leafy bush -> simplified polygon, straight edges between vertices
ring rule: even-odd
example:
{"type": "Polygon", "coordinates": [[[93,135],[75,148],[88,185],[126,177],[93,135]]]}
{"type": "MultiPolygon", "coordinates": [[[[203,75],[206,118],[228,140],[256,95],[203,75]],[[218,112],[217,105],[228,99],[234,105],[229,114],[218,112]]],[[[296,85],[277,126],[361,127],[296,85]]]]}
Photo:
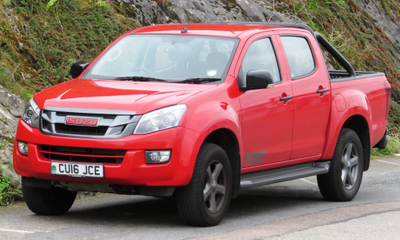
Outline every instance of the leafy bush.
{"type": "Polygon", "coordinates": [[[6,206],[14,202],[14,200],[23,198],[22,197],[20,186],[19,188],[14,188],[11,184],[11,179],[8,177],[4,177],[0,175],[0,206],[6,206]]]}

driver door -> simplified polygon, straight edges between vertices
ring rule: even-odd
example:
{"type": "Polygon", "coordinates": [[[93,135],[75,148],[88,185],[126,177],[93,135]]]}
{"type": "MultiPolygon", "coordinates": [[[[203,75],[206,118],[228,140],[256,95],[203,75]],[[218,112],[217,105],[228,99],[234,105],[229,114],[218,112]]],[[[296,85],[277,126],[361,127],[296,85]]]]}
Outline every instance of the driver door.
{"type": "Polygon", "coordinates": [[[291,83],[282,72],[286,72],[286,65],[280,64],[283,60],[275,53],[280,52],[279,44],[274,44],[277,40],[274,35],[270,36],[254,37],[248,41],[246,48],[245,54],[242,58],[238,77],[239,85],[245,84],[247,71],[255,69],[262,69],[270,71],[274,79],[275,85],[271,88],[252,90],[248,90],[242,93],[239,98],[241,105],[242,127],[244,150],[245,155],[242,159],[242,168],[264,168],[263,165],[276,163],[290,159],[292,147],[292,130],[294,113],[293,102],[291,99],[292,93],[291,83]]]}

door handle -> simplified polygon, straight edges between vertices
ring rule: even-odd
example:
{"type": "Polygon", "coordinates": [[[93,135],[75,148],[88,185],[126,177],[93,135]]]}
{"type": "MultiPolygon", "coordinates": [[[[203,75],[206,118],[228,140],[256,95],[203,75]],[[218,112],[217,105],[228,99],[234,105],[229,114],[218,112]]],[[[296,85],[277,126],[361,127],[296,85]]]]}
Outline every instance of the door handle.
{"type": "Polygon", "coordinates": [[[319,94],[324,93],[330,90],[327,88],[324,89],[318,89],[317,92],[319,94]]]}
{"type": "Polygon", "coordinates": [[[286,97],[282,97],[281,96],[280,101],[287,101],[292,99],[292,96],[287,96],[286,97]]]}

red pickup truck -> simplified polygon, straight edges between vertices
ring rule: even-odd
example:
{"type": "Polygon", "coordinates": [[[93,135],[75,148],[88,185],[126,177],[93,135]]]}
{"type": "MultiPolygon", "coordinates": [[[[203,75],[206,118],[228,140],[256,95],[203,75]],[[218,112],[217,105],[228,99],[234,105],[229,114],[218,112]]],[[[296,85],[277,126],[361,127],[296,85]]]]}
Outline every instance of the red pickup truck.
{"type": "Polygon", "coordinates": [[[355,71],[349,62],[320,34],[303,24],[277,23],[231,23],[221,22],[205,24],[175,24],[148,26],[131,31],[118,38],[91,63],[74,63],[70,72],[74,79],[52,87],[37,94],[31,99],[19,123],[14,148],[14,165],[16,172],[22,176],[22,188],[27,205],[35,214],[52,215],[66,213],[73,204],[77,191],[92,191],[122,194],[137,194],[162,197],[175,196],[180,214],[188,224],[202,226],[217,225],[227,212],[231,198],[235,198],[243,189],[315,175],[322,195],[326,200],[351,201],[358,192],[364,171],[369,169],[371,147],[385,148],[387,143],[387,125],[391,87],[383,73],[355,71]],[[321,51],[320,45],[344,68],[339,71],[328,71],[321,51]]]}

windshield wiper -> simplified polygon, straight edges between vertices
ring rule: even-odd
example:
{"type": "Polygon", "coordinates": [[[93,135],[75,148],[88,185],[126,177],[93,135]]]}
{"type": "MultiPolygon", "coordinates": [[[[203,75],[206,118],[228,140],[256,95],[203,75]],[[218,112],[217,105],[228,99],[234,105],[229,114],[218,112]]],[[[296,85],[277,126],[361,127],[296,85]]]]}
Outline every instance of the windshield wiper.
{"type": "Polygon", "coordinates": [[[115,80],[119,80],[134,81],[151,81],[168,82],[165,80],[151,77],[135,76],[126,76],[124,77],[119,77],[115,78],[115,80]]]}
{"type": "Polygon", "coordinates": [[[186,79],[180,82],[181,83],[197,83],[214,82],[222,80],[219,78],[189,78],[187,79],[186,79]]]}

